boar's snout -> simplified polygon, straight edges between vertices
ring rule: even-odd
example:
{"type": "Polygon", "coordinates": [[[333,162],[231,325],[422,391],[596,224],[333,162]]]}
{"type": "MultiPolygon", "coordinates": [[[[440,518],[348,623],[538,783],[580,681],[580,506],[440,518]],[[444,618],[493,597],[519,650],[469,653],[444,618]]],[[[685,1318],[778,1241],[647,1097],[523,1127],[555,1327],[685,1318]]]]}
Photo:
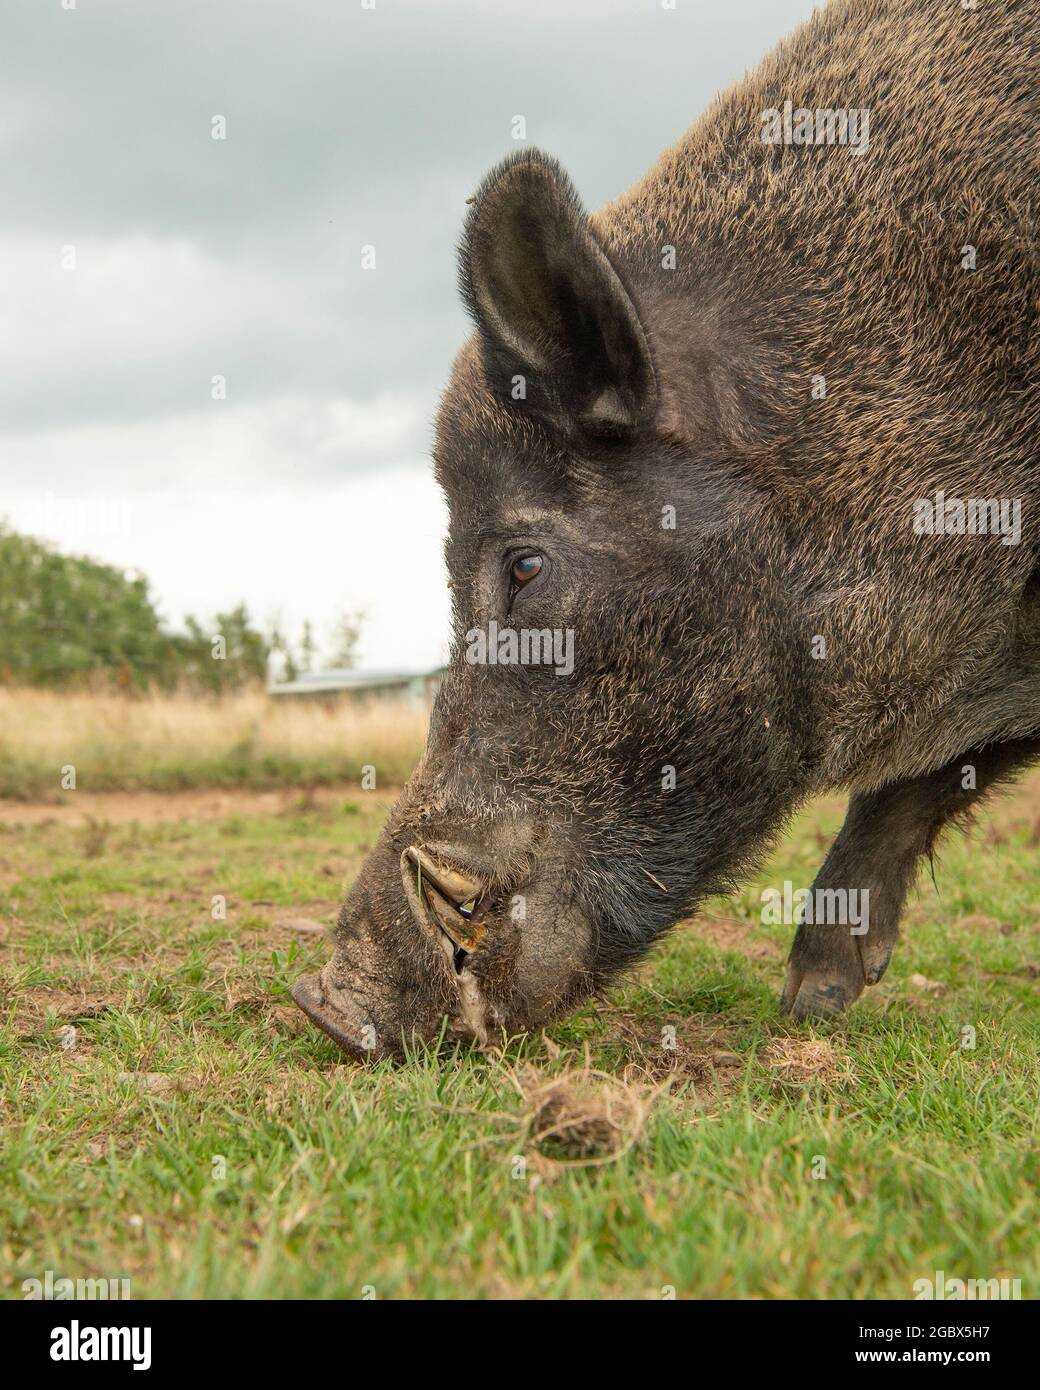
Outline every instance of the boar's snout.
{"type": "Polygon", "coordinates": [[[349,1053],[359,1058],[399,1054],[409,1039],[431,1041],[441,1033],[485,1044],[546,1022],[566,1001],[588,990],[591,932],[569,889],[570,872],[558,853],[549,853],[534,824],[513,818],[484,826],[479,837],[447,833],[447,826],[389,825],[365,865],[341,912],[334,936],[334,954],[319,974],[298,981],[292,995],[307,1016],[349,1053]]]}
{"type": "Polygon", "coordinates": [[[291,991],[295,1002],[311,1020],[347,1052],[359,1058],[382,1054],[384,1050],[379,1042],[377,1034],[350,992],[330,983],[326,987],[326,979],[335,961],[330,961],[319,974],[303,977],[296,982],[291,991]]]}

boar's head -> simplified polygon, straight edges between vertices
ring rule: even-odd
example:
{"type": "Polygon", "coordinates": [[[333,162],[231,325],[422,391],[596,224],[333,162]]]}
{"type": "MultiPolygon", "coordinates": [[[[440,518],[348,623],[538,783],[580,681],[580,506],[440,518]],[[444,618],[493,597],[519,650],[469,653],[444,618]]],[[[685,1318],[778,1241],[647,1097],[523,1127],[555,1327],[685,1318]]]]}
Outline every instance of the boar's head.
{"type": "Polygon", "coordinates": [[[438,419],[434,462],[451,510],[446,553],[454,604],[453,654],[434,706],[426,751],[339,915],[331,960],[294,989],[297,1002],[322,1029],[358,1055],[397,1051],[408,1037],[435,1038],[441,1029],[486,1041],[538,1026],[593,992],[709,892],[728,884],[794,799],[801,775],[802,694],[770,555],[781,543],[721,421],[732,376],[708,300],[692,310],[659,265],[660,249],[638,254],[591,222],[556,162],[531,152],[499,166],[481,185],[459,253],[462,290],[478,331],[457,359],[438,419]]]}

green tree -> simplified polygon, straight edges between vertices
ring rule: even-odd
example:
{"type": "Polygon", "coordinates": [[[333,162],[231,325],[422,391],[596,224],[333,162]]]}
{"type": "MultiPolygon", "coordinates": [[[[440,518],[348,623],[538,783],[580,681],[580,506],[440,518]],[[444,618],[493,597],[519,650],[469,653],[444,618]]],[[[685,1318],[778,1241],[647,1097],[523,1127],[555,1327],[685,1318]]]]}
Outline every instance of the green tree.
{"type": "Polygon", "coordinates": [[[356,651],[364,619],[363,613],[356,610],[342,609],[332,623],[330,661],[332,667],[353,668],[356,663],[356,651]]]}
{"type": "Polygon", "coordinates": [[[244,604],[216,616],[209,628],[190,616],[183,635],[163,630],[145,578],[82,556],[65,556],[47,543],[18,534],[0,521],[0,679],[7,682],[60,688],[104,679],[126,690],[183,684],[217,693],[265,679],[269,645],[252,627],[244,604]]]}
{"type": "Polygon", "coordinates": [[[218,694],[263,681],[266,674],[269,646],[263,636],[251,627],[248,613],[244,603],[225,613],[218,613],[208,628],[190,614],[185,621],[187,635],[173,638],[178,655],[180,678],[191,686],[218,694]]]}
{"type": "Polygon", "coordinates": [[[314,668],[316,652],[312,623],[308,620],[304,622],[300,646],[299,669],[304,672],[311,672],[314,668]]]}
{"type": "Polygon", "coordinates": [[[105,672],[124,685],[142,686],[164,679],[171,656],[170,637],[162,632],[146,579],[83,557],[66,557],[41,541],[18,534],[0,522],[0,674],[8,681],[57,687],[83,681],[105,672]]]}

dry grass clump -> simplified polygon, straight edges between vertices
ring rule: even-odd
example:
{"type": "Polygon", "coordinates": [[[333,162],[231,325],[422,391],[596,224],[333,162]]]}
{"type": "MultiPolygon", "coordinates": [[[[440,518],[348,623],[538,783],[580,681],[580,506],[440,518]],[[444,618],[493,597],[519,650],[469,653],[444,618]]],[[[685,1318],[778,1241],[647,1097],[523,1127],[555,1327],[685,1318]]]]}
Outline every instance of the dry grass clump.
{"type": "Polygon", "coordinates": [[[835,1048],[831,1040],[824,1038],[804,1040],[791,1037],[774,1039],[765,1050],[765,1060],[775,1071],[781,1081],[801,1085],[817,1082],[832,1086],[842,1085],[851,1080],[850,1059],[835,1048]]]}
{"type": "Polygon", "coordinates": [[[641,1139],[654,1103],[670,1084],[651,1086],[630,1066],[621,1077],[593,1069],[587,1055],[584,1064],[550,1077],[533,1065],[510,1074],[522,1102],[518,1146],[531,1145],[549,1162],[569,1166],[596,1166],[617,1161],[641,1139]]]}

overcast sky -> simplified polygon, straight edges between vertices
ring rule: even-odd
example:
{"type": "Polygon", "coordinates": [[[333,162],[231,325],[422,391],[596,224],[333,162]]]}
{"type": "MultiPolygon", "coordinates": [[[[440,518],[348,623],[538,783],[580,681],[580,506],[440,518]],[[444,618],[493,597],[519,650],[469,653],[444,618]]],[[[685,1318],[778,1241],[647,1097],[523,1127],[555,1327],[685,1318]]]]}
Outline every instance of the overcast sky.
{"type": "Polygon", "coordinates": [[[723,88],[815,7],[810,0],[676,0],[673,10],[654,0],[365,0],[228,0],[3,0],[0,39],[0,511],[18,528],[146,574],[169,623],[245,600],[257,620],[316,621],[320,634],[343,607],[365,609],[362,665],[425,667],[445,653],[448,611],[441,551],[445,514],[427,463],[432,419],[452,355],[469,330],[456,296],[454,251],[468,196],[490,165],[515,148],[513,117],[524,116],[528,141],[560,156],[591,208],[623,192],[723,88]],[[362,246],[375,247],[376,269],[362,269],[362,246]],[[213,400],[213,378],[226,379],[226,400],[213,400]],[[212,139],[215,117],[225,118],[226,140],[212,139]]]}

